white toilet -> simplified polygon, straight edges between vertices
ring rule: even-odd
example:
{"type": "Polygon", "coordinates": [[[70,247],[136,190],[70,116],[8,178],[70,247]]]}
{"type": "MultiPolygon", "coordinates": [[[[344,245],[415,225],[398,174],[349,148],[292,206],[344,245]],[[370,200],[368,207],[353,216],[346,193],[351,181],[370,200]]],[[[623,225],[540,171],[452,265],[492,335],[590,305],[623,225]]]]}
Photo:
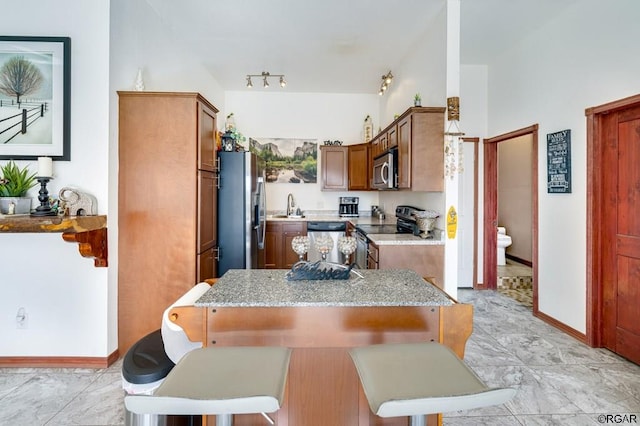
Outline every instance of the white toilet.
{"type": "Polygon", "coordinates": [[[505,250],[512,244],[512,240],[510,236],[506,235],[506,227],[497,227],[497,265],[502,266],[506,264],[505,250]]]}

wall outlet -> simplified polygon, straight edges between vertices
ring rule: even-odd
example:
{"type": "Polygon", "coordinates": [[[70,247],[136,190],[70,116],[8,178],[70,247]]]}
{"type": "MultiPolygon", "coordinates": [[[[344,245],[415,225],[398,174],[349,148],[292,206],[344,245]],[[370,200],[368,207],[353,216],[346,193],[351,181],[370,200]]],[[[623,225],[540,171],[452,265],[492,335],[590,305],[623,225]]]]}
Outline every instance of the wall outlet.
{"type": "Polygon", "coordinates": [[[16,315],[16,325],[17,329],[27,329],[28,327],[28,315],[25,308],[24,307],[20,307],[16,315]]]}

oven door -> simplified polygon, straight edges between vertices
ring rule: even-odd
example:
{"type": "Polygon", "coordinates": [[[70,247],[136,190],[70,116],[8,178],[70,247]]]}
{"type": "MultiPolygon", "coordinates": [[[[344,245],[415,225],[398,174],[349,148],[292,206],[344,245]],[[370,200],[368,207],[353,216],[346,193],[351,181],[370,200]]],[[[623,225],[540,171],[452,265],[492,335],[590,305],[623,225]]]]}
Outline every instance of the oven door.
{"type": "Polygon", "coordinates": [[[372,178],[373,187],[377,189],[392,189],[396,188],[395,151],[390,151],[376,158],[373,163],[372,178]]]}
{"type": "Polygon", "coordinates": [[[356,230],[352,235],[356,238],[356,242],[355,263],[358,269],[366,269],[367,264],[368,241],[365,234],[356,230]]]}

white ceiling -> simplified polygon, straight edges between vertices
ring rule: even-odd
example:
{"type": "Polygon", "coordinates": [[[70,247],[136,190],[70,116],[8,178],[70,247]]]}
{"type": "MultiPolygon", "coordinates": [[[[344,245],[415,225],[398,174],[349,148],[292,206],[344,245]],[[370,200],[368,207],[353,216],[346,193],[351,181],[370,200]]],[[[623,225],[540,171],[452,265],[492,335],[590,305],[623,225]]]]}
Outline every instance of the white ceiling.
{"type": "MultiPolygon", "coordinates": [[[[246,75],[267,71],[273,74],[285,74],[288,84],[285,90],[294,92],[377,93],[383,75],[401,61],[425,33],[428,25],[443,14],[447,0],[397,0],[390,2],[371,0],[186,0],[146,0],[174,36],[198,56],[225,90],[245,90],[246,75]]],[[[578,0],[461,0],[461,63],[466,64],[481,64],[514,41],[540,25],[559,11],[578,0]]],[[[254,90],[282,90],[273,78],[269,89],[263,89],[259,79],[254,79],[254,90]]]]}

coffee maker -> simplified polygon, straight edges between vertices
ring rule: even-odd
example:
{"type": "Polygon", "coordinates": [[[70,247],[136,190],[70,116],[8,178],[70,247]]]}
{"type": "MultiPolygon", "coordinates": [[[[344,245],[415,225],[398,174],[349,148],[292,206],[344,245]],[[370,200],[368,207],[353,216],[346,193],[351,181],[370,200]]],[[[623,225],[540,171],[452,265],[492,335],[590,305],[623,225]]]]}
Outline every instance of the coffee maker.
{"type": "Polygon", "coordinates": [[[359,197],[339,197],[339,217],[358,217],[359,215],[358,211],[359,197]]]}

